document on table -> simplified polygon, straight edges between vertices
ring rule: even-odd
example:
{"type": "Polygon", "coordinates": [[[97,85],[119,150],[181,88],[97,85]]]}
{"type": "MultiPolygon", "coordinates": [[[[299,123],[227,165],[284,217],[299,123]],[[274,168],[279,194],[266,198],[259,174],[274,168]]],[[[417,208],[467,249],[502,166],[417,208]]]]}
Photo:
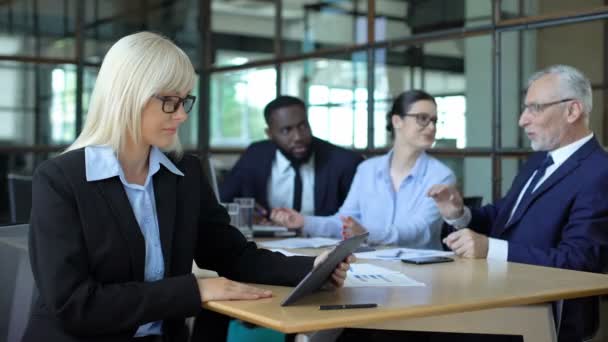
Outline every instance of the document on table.
{"type": "Polygon", "coordinates": [[[253,225],[252,227],[253,231],[272,232],[287,232],[288,230],[289,229],[284,226],[266,225],[253,225]]]}
{"type": "Polygon", "coordinates": [[[450,256],[455,254],[450,251],[444,251],[425,249],[397,248],[392,248],[390,249],[383,249],[370,252],[356,253],[355,252],[355,256],[359,259],[371,259],[394,260],[398,260],[406,258],[426,257],[437,256],[450,256]]]}
{"type": "Polygon", "coordinates": [[[296,231],[289,231],[286,227],[282,226],[266,225],[253,225],[252,228],[254,237],[284,237],[282,238],[296,236],[296,231]]]}
{"type": "Polygon", "coordinates": [[[288,249],[299,248],[317,248],[336,245],[342,240],[336,239],[317,237],[313,238],[293,238],[280,240],[260,242],[259,245],[266,248],[278,248],[282,249],[284,248],[288,249]]]}
{"type": "Polygon", "coordinates": [[[349,287],[398,287],[421,286],[425,286],[425,284],[408,277],[401,272],[365,263],[354,263],[356,264],[351,264],[350,269],[347,273],[347,277],[344,286],[349,287]]]}
{"type": "Polygon", "coordinates": [[[283,249],[273,248],[269,248],[269,250],[274,252],[278,252],[286,256],[305,256],[305,254],[295,253],[283,249]]]}

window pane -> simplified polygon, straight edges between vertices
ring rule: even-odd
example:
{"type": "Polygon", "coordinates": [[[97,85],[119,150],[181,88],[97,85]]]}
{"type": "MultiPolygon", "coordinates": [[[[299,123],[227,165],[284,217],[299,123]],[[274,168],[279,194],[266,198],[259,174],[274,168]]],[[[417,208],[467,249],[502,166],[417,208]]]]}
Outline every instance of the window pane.
{"type": "Polygon", "coordinates": [[[274,68],[257,68],[243,71],[219,73],[213,74],[211,78],[211,107],[210,116],[211,146],[246,146],[253,141],[265,138],[264,130],[266,126],[263,115],[263,109],[268,102],[275,98],[276,92],[276,73],[274,68]]]}
{"type": "Polygon", "coordinates": [[[492,202],[492,179],[491,175],[492,171],[491,160],[489,157],[436,157],[454,172],[457,180],[457,185],[464,197],[483,196],[483,204],[492,202]]]}
{"type": "Polygon", "coordinates": [[[333,56],[329,58],[317,58],[298,62],[286,63],[282,65],[282,86],[281,93],[298,97],[304,100],[309,106],[308,111],[310,124],[314,135],[320,138],[342,146],[362,148],[367,147],[367,99],[366,62],[364,53],[356,53],[347,55],[333,56]]]}
{"type": "Polygon", "coordinates": [[[40,1],[14,0],[16,1],[0,1],[0,55],[14,55],[59,58],[75,58],[74,44],[75,18],[75,1],[54,0],[40,1]]]}
{"type": "Polygon", "coordinates": [[[501,0],[501,17],[504,19],[519,17],[533,16],[540,15],[571,14],[572,12],[588,10],[594,9],[603,6],[604,2],[600,0],[576,0],[578,1],[560,0],[501,0]]]}
{"type": "Polygon", "coordinates": [[[216,66],[235,65],[241,65],[255,60],[272,58],[274,54],[274,41],[275,31],[274,27],[275,5],[273,1],[255,0],[240,1],[218,0],[212,0],[211,7],[212,43],[216,55],[213,62],[216,66]]]}
{"type": "Polygon", "coordinates": [[[503,157],[501,161],[501,183],[502,195],[504,196],[508,191],[511,187],[513,181],[517,175],[520,169],[526,161],[527,156],[523,157],[503,157]]]}
{"type": "Polygon", "coordinates": [[[392,99],[387,98],[375,101],[374,116],[374,148],[390,147],[392,143],[387,127],[388,122],[387,119],[387,115],[392,105],[392,99]]]}
{"type": "Polygon", "coordinates": [[[82,96],[83,96],[82,100],[83,108],[83,118],[82,122],[84,124],[89,106],[91,97],[97,77],[99,69],[96,67],[85,67],[83,73],[83,92],[82,96]]]}
{"type": "MultiPolygon", "coordinates": [[[[414,89],[422,89],[436,97],[439,119],[437,127],[437,147],[491,147],[492,79],[491,36],[481,36],[470,38],[431,42],[420,46],[401,46],[389,49],[380,49],[376,51],[375,81],[376,120],[386,120],[385,116],[392,103],[392,99],[403,91],[414,89]]],[[[386,146],[387,140],[383,137],[380,128],[375,126],[376,136],[374,147],[386,146]]]]}
{"type": "Polygon", "coordinates": [[[461,28],[490,23],[491,19],[491,0],[436,0],[414,1],[376,0],[376,20],[375,31],[377,40],[405,38],[410,35],[442,30],[461,28]]]}
{"type": "Polygon", "coordinates": [[[0,88],[0,141],[12,144],[63,144],[71,142],[74,138],[75,126],[75,65],[55,65],[23,63],[4,61],[0,63],[0,77],[1,81],[0,88]],[[37,124],[39,129],[35,130],[37,124]]]}
{"type": "Polygon", "coordinates": [[[198,136],[200,115],[199,108],[199,101],[201,101],[199,91],[199,78],[197,74],[194,87],[190,94],[196,96],[197,98],[192,109],[188,114],[188,119],[180,126],[179,131],[179,137],[181,142],[184,149],[196,149],[199,141],[198,136]]]}
{"type": "Polygon", "coordinates": [[[299,1],[283,1],[283,20],[282,24],[283,40],[283,50],[285,55],[294,55],[311,52],[321,49],[327,49],[353,45],[367,42],[367,6],[366,1],[347,0],[343,1],[332,1],[303,0],[299,1]]]}
{"type": "Polygon", "coordinates": [[[198,16],[198,2],[185,0],[165,1],[158,0],[136,1],[107,0],[103,1],[95,0],[85,0],[85,61],[92,63],[100,63],[108,49],[118,40],[124,36],[144,30],[148,30],[165,35],[173,41],[188,54],[194,66],[198,69],[200,58],[197,51],[200,40],[198,16]]]}
{"type": "Polygon", "coordinates": [[[196,69],[200,69],[201,63],[200,49],[201,37],[199,27],[199,1],[179,0],[166,1],[160,0],[146,0],[148,8],[146,16],[146,29],[166,36],[173,40],[181,49],[185,51],[196,69]]]}
{"type": "Polygon", "coordinates": [[[451,96],[438,96],[436,97],[438,117],[436,139],[436,147],[464,148],[466,145],[466,136],[464,133],[466,130],[465,123],[466,103],[466,99],[464,95],[453,95],[451,96]]]}

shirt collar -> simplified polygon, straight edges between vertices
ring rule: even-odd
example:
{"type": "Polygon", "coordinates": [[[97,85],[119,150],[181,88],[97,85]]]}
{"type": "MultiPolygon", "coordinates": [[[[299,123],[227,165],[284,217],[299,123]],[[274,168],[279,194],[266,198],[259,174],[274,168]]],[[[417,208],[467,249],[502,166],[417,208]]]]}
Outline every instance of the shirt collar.
{"type": "MultiPolygon", "coordinates": [[[[284,173],[289,171],[291,168],[291,162],[278,150],[276,150],[275,155],[275,157],[276,165],[280,173],[284,173]]],[[[309,158],[307,162],[301,165],[301,167],[313,166],[314,164],[314,152],[309,158]]]]}
{"type": "MultiPolygon", "coordinates": [[[[426,172],[428,163],[429,157],[426,152],[422,152],[416,161],[410,172],[409,177],[418,178],[422,178],[426,172]]],[[[379,163],[379,167],[376,171],[378,177],[383,177],[390,181],[390,166],[391,161],[394,151],[391,149],[386,155],[382,156],[383,160],[379,163]]]]}
{"type": "Polygon", "coordinates": [[[592,133],[587,136],[565,146],[559,148],[555,150],[548,152],[553,159],[555,165],[559,165],[564,162],[581,147],[586,143],[593,138],[594,134],[592,133]]]}
{"type": "Polygon", "coordinates": [[[279,172],[281,173],[285,173],[286,172],[291,168],[291,164],[289,160],[288,160],[278,149],[275,154],[275,158],[279,172]]]}
{"type": "MultiPolygon", "coordinates": [[[[89,182],[96,181],[118,176],[124,178],[123,172],[119,162],[113,150],[110,146],[102,145],[95,145],[85,147],[85,160],[86,180],[89,182]]],[[[169,158],[156,147],[152,147],[150,151],[148,179],[156,173],[160,168],[161,164],[171,172],[179,176],[184,176],[184,174],[171,162],[169,158]]],[[[148,180],[145,181],[147,185],[148,180]]]]}

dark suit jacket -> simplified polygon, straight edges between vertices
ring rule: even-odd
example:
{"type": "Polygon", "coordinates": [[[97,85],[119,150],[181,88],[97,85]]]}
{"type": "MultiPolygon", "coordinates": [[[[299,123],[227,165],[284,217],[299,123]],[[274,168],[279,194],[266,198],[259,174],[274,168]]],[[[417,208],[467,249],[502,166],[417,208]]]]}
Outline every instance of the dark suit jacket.
{"type": "MultiPolygon", "coordinates": [[[[608,240],[608,200],[605,195],[608,191],[608,155],[594,138],[586,143],[563,163],[533,194],[530,201],[519,205],[524,205],[523,210],[506,224],[512,209],[523,187],[546,156],[546,152],[539,152],[532,156],[515,179],[510,190],[505,197],[495,204],[472,210],[473,218],[469,226],[475,230],[490,236],[508,241],[508,261],[592,272],[602,272],[602,259],[608,240]]],[[[584,312],[590,310],[580,303],[591,303],[589,299],[565,302],[559,341],[572,340],[581,341],[585,323],[594,317],[584,317],[584,312]]]]}
{"type": "Polygon", "coordinates": [[[141,324],[164,319],[165,341],[186,341],[183,317],[196,315],[202,307],[196,279],[191,273],[193,258],[200,268],[215,270],[222,276],[239,281],[290,285],[296,284],[312,267],[312,258],[289,258],[256,247],[255,243],[249,243],[238,230],[230,226],[227,214],[217,201],[202,172],[199,160],[191,156],[185,156],[175,164],[186,176],[180,177],[162,167],[153,177],[159,227],[165,266],[165,279],[154,282],[144,282],[145,247],[144,240],[119,177],[87,183],[85,175],[84,151],[81,149],[63,154],[40,165],[34,176],[30,237],[30,253],[33,272],[40,294],[30,319],[24,341],[129,341],[141,324]]]}
{"type": "MultiPolygon", "coordinates": [[[[319,139],[313,138],[312,147],[314,151],[315,178],[314,193],[315,216],[327,216],[335,214],[342,204],[347,195],[358,164],[363,160],[361,156],[354,152],[339,147],[319,139]]],[[[251,144],[224,180],[220,188],[220,196],[223,202],[232,202],[235,197],[252,197],[266,209],[270,210],[267,197],[267,185],[271,175],[271,170],[277,147],[272,141],[266,140],[251,144]]]]}

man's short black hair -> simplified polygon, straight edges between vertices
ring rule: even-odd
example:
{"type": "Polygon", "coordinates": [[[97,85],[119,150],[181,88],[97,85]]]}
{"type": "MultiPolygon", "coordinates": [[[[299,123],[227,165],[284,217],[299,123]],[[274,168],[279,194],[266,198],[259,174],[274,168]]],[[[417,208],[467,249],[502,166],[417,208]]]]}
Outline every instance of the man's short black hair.
{"type": "Polygon", "coordinates": [[[267,104],[264,109],[264,117],[266,122],[269,127],[272,113],[281,108],[287,107],[295,105],[302,107],[304,109],[306,109],[305,104],[301,99],[291,96],[287,96],[283,95],[278,97],[267,104]]]}

